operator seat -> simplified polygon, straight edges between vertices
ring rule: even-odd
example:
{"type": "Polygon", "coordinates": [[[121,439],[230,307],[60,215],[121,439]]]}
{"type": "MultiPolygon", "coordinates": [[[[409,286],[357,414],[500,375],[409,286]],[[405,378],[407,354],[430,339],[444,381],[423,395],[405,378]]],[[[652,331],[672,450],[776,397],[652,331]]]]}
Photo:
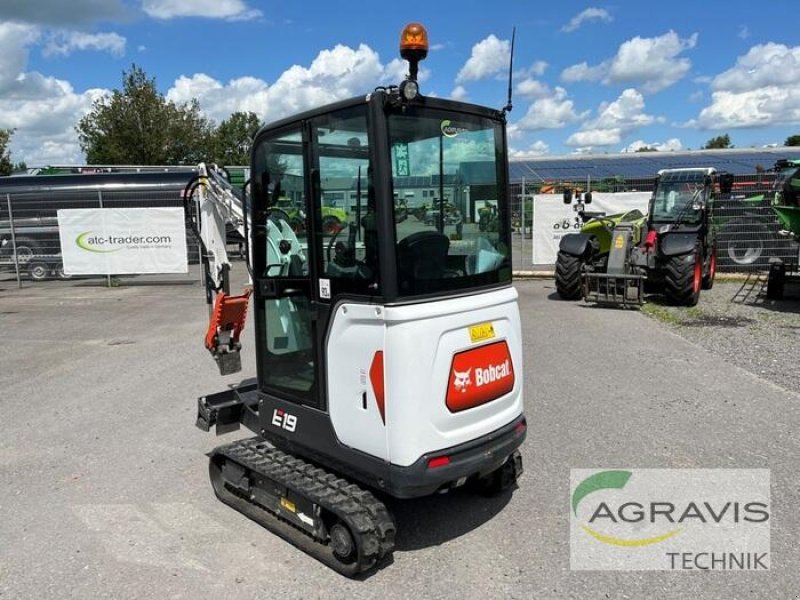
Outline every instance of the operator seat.
{"type": "Polygon", "coordinates": [[[414,290],[416,281],[442,279],[446,273],[446,265],[450,242],[448,236],[435,231],[421,231],[412,234],[401,240],[397,245],[398,275],[400,290],[406,292],[414,290]]]}

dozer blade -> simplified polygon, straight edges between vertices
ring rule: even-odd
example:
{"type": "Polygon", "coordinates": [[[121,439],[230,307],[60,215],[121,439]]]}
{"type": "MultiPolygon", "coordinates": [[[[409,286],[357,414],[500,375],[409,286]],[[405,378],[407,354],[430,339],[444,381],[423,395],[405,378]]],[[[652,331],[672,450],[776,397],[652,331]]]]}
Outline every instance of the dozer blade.
{"type": "Polygon", "coordinates": [[[216,448],[210,456],[209,472],[214,490],[219,499],[336,571],[348,577],[353,577],[376,567],[391,555],[394,547],[395,526],[385,506],[369,492],[299,458],[286,453],[257,438],[251,438],[216,448]]]}

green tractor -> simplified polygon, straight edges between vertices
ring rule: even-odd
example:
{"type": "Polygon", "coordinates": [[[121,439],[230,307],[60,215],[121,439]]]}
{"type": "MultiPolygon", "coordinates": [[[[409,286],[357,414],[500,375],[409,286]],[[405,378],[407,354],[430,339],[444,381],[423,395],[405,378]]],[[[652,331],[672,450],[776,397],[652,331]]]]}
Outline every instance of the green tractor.
{"type": "MultiPolygon", "coordinates": [[[[800,243],[800,160],[794,159],[782,159],[777,161],[773,169],[776,174],[772,189],[769,194],[770,204],[783,228],[779,233],[800,243]]],[[[783,298],[787,269],[787,265],[783,260],[776,258],[771,258],[767,287],[767,297],[771,299],[779,299],[783,298]]],[[[796,269],[797,265],[793,264],[789,268],[796,269]]]]}
{"type": "MultiPolygon", "coordinates": [[[[713,197],[717,184],[722,193],[730,193],[733,176],[710,168],[660,170],[646,216],[637,210],[614,215],[587,212],[584,206],[592,201],[588,191],[575,207],[583,224],[579,233],[566,234],[561,240],[557,258],[555,279],[557,292],[564,299],[579,299],[603,305],[640,306],[644,303],[644,292],[663,293],[670,303],[691,307],[697,304],[701,289],[711,289],[716,273],[716,241],[711,219],[713,197]]],[[[565,192],[564,203],[572,203],[572,192],[565,192]]]]}

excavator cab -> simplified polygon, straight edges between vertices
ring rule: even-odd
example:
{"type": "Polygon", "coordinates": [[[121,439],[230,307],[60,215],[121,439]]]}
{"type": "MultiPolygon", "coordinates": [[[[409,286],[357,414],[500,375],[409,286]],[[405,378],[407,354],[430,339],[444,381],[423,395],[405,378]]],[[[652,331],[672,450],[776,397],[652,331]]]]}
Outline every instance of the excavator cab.
{"type": "Polygon", "coordinates": [[[402,33],[406,56],[412,63],[407,81],[272,123],[258,131],[253,143],[248,214],[257,383],[199,399],[198,427],[225,432],[242,423],[256,433],[256,438],[223,446],[211,453],[211,477],[218,497],[347,576],[369,570],[392,551],[395,527],[371,489],[397,498],[418,497],[469,485],[494,494],[512,488],[522,470],[519,448],[527,433],[522,401],[522,346],[517,294],[511,284],[510,204],[504,111],[422,95],[416,80],[416,63],[426,52],[427,36],[418,24],[402,33]],[[325,216],[326,199],[335,197],[346,218],[334,228],[325,216]],[[478,210],[489,203],[497,209],[496,227],[479,228],[478,210]],[[306,221],[289,226],[279,205],[288,197],[306,221]],[[413,216],[414,208],[427,204],[439,210],[435,219],[413,216]],[[466,219],[446,220],[446,205],[453,204],[466,219]],[[407,200],[407,209],[393,201],[397,196],[407,200]]]}
{"type": "Polygon", "coordinates": [[[332,381],[325,350],[337,341],[329,337],[340,305],[350,303],[363,307],[426,302],[508,285],[511,275],[510,238],[503,120],[500,112],[434,98],[401,99],[397,90],[377,89],[371,95],[309,112],[262,129],[255,138],[251,168],[252,252],[259,380],[263,392],[281,394],[300,404],[325,409],[338,384],[332,381]],[[397,219],[394,197],[399,194],[421,203],[431,196],[457,205],[462,213],[476,216],[488,198],[500,215],[497,228],[481,231],[475,222],[457,227],[445,220],[397,219]],[[334,194],[344,197],[345,222],[333,232],[322,223],[325,198],[334,194]],[[276,207],[276,198],[290,197],[307,219],[302,227],[288,228],[276,207]],[[299,331],[306,342],[298,345],[299,331]]]}

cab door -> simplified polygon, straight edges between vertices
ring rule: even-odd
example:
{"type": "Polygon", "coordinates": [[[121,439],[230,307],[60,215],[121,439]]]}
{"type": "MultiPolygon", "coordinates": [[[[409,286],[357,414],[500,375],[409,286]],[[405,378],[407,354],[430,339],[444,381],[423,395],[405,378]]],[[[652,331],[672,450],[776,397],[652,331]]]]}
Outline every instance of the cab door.
{"type": "Polygon", "coordinates": [[[318,364],[314,341],[317,337],[312,284],[313,271],[308,240],[310,230],[307,179],[308,151],[301,123],[278,130],[262,133],[255,141],[252,176],[253,269],[255,299],[258,379],[262,391],[277,398],[315,407],[320,405],[321,399],[317,389],[318,364]],[[291,216],[285,209],[286,205],[294,207],[291,216]]]}

